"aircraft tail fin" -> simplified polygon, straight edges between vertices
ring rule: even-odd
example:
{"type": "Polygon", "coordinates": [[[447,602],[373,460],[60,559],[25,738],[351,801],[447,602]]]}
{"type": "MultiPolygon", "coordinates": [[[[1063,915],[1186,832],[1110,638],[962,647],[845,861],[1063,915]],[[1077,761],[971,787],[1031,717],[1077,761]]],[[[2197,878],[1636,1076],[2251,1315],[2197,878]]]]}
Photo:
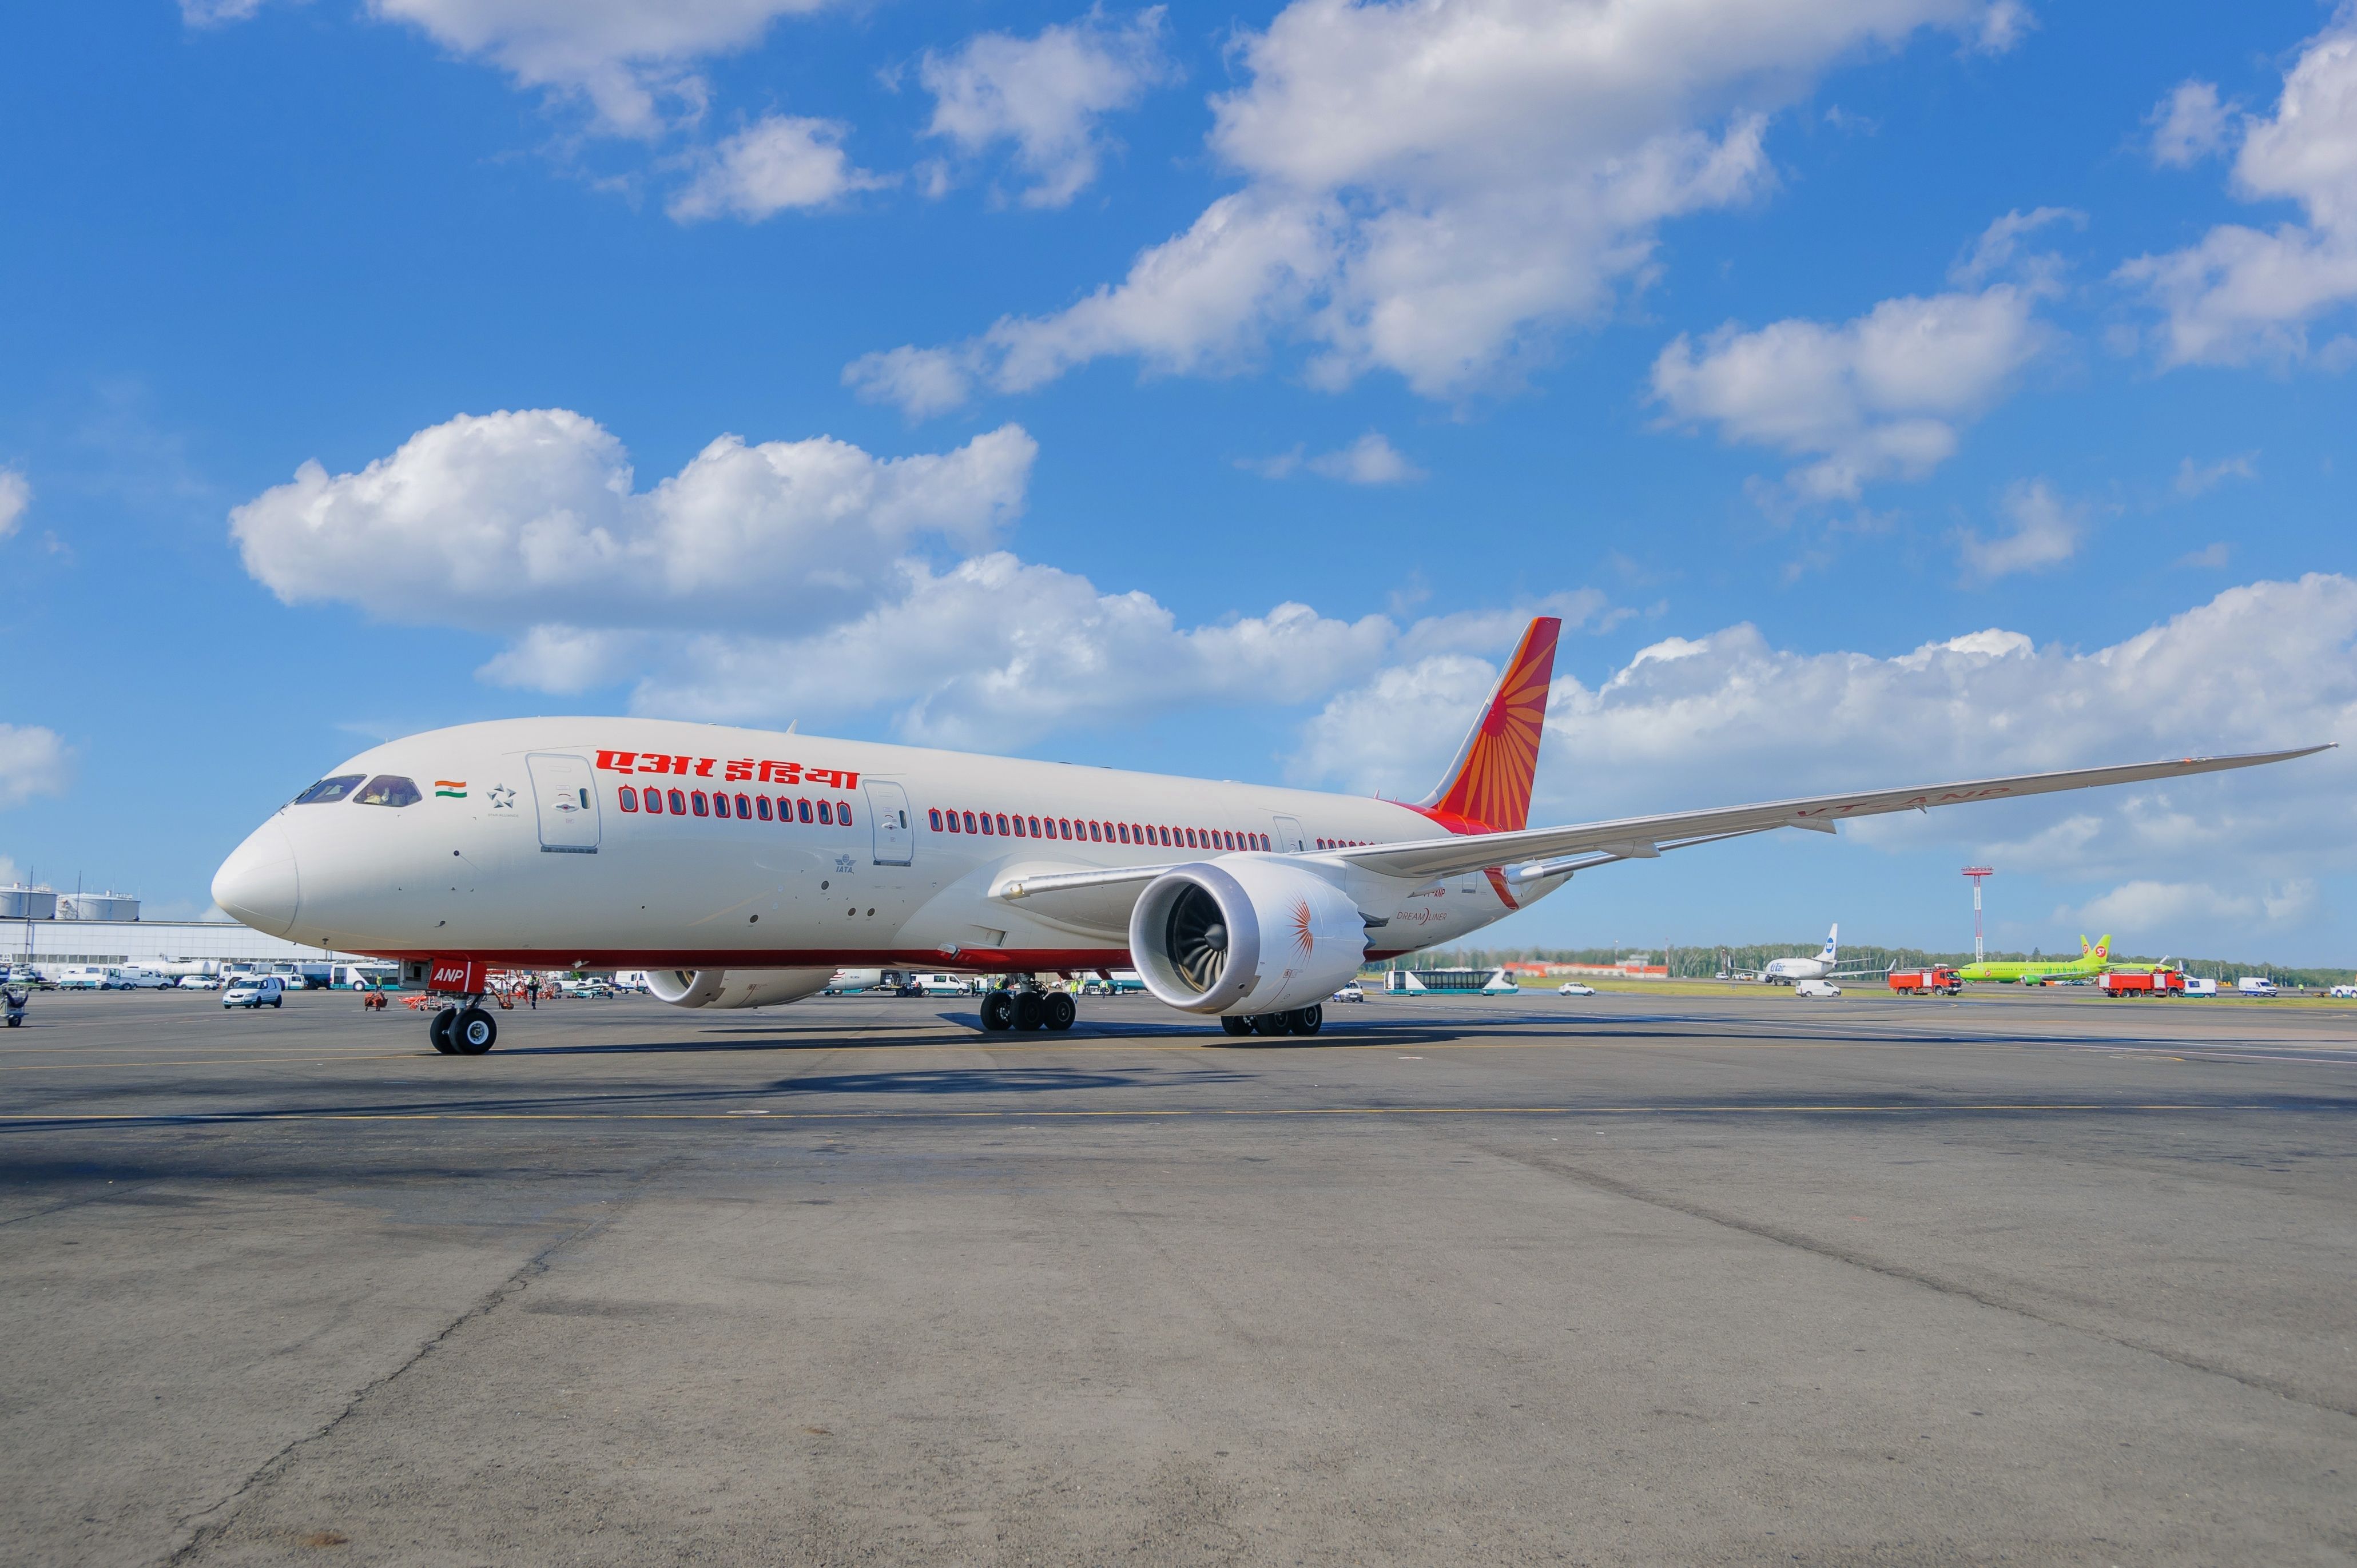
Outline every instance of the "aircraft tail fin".
{"type": "Polygon", "coordinates": [[[2100,960],[2109,960],[2109,949],[2112,938],[2108,932],[2099,939],[2091,951],[2091,956],[2100,960]]]}
{"type": "Polygon", "coordinates": [[[1526,827],[1561,620],[1543,616],[1531,622],[1443,781],[1415,808],[1457,832],[1513,832],[1526,827]]]}
{"type": "Polygon", "coordinates": [[[1822,953],[1824,959],[1830,961],[1837,957],[1838,923],[1835,923],[1831,928],[1822,953]]]}

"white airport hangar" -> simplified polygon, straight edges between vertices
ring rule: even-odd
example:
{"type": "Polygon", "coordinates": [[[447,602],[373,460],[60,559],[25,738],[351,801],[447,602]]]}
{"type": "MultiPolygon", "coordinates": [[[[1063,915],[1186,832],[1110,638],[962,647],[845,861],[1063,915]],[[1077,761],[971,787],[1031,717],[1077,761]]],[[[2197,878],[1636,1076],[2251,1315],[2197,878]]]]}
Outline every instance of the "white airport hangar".
{"type": "Polygon", "coordinates": [[[230,920],[143,920],[138,898],[112,893],[60,893],[46,886],[0,886],[0,967],[22,962],[47,970],[68,965],[132,965],[167,968],[167,972],[210,972],[220,966],[259,962],[308,964],[352,962],[360,957],[282,940],[230,920]]]}

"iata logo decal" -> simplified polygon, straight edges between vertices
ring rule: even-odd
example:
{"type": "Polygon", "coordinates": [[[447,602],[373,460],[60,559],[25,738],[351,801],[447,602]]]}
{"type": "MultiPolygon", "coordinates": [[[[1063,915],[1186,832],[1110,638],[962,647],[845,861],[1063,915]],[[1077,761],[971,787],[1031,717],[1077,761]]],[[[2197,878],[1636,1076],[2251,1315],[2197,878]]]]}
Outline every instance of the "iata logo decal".
{"type": "Polygon", "coordinates": [[[1313,918],[1311,908],[1306,899],[1298,899],[1291,911],[1295,945],[1302,958],[1306,961],[1314,952],[1313,918]]]}
{"type": "Polygon", "coordinates": [[[689,778],[712,779],[717,767],[723,780],[794,785],[806,783],[847,790],[858,788],[858,771],[810,768],[799,763],[748,758],[723,759],[624,750],[597,749],[597,765],[598,769],[629,774],[649,774],[689,778]]]}

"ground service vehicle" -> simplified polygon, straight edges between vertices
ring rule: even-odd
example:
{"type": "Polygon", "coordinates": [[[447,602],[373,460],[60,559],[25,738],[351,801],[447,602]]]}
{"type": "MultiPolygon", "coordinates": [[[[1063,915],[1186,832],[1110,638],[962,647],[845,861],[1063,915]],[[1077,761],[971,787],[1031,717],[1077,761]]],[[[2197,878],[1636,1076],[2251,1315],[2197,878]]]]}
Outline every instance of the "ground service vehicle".
{"type": "Polygon", "coordinates": [[[1333,993],[1329,1000],[1338,1003],[1364,1003],[1365,993],[1363,988],[1354,981],[1342,986],[1333,993]]]}
{"type": "Polygon", "coordinates": [[[1888,976],[1888,984],[1893,992],[1901,994],[1921,995],[1934,993],[1959,994],[1963,984],[1961,975],[1955,968],[1944,964],[1928,968],[1891,971],[1888,976]]]}
{"type": "Polygon", "coordinates": [[[2357,984],[2344,984],[2330,988],[2327,993],[2329,997],[2335,999],[2357,999],[2357,984]]]}
{"type": "Polygon", "coordinates": [[[2235,991],[2238,994],[2261,997],[2270,997],[2277,994],[2278,988],[2270,978],[2244,976],[2235,980],[2235,991]]]}
{"type": "Polygon", "coordinates": [[[281,977],[274,975],[258,976],[247,975],[235,979],[222,995],[224,1008],[242,1006],[252,1009],[266,1005],[275,1008],[283,1007],[285,987],[281,977]]]}
{"type": "Polygon", "coordinates": [[[2147,972],[2114,972],[2104,974],[2097,981],[2098,988],[2107,996],[2115,997],[2144,995],[2159,997],[2180,996],[2185,993],[2185,977],[2181,972],[2171,971],[2157,971],[2147,972]]]}
{"type": "Polygon", "coordinates": [[[1441,781],[1415,802],[625,715],[511,719],[456,726],[369,747],[274,811],[221,866],[212,887],[221,908],[253,928],[317,948],[396,959],[452,1015],[479,1011],[486,976],[498,969],[646,969],[658,998],[673,1006],[727,1009],[782,1004],[816,993],[844,967],[915,969],[930,961],[1005,976],[1135,968],[1158,1001],[1202,1019],[1284,1018],[1290,1033],[1369,964],[1456,942],[1561,889],[1582,870],[1790,827],[1823,832],[1863,817],[2212,772],[2291,757],[2192,757],[1534,826],[1528,820],[1560,621],[1533,620],[1441,781]]]}
{"type": "Polygon", "coordinates": [[[1598,994],[1595,988],[1577,982],[1566,982],[1557,988],[1557,994],[1567,996],[1592,996],[1598,994]]]}
{"type": "Polygon", "coordinates": [[[928,997],[962,995],[969,993],[971,987],[966,978],[954,974],[935,972],[916,974],[910,977],[908,989],[910,994],[928,997]]]}
{"type": "Polygon", "coordinates": [[[1837,998],[1842,994],[1841,986],[1828,980],[1802,980],[1793,986],[1795,997],[1823,999],[1837,998]]]}

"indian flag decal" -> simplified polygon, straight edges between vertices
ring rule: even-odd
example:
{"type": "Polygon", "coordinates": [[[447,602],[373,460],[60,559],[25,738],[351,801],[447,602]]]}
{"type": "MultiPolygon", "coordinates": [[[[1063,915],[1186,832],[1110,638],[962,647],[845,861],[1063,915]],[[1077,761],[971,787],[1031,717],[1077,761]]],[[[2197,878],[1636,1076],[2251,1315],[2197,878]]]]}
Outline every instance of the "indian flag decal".
{"type": "Polygon", "coordinates": [[[461,799],[467,798],[466,780],[436,779],[435,784],[436,796],[461,799]]]}

